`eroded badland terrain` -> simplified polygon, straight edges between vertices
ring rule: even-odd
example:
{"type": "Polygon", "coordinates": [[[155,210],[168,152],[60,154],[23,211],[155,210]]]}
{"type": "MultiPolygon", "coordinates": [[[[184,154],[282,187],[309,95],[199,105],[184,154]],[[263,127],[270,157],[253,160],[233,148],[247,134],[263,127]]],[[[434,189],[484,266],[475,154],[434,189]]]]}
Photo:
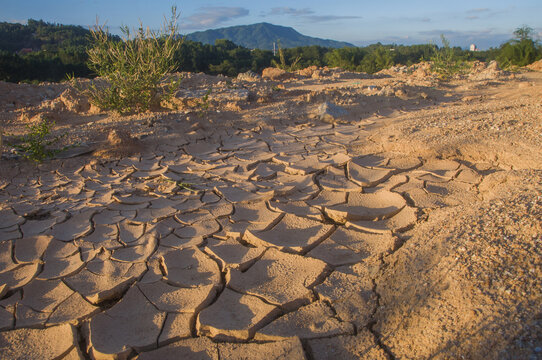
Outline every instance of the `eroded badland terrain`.
{"type": "Polygon", "coordinates": [[[532,359],[542,358],[542,222],[542,72],[505,73],[492,65],[479,64],[461,80],[438,82],[423,65],[391,69],[372,76],[331,69],[307,69],[295,74],[270,74],[274,79],[246,75],[238,79],[186,73],[172,105],[178,109],[123,117],[96,109],[66,84],[31,85],[0,83],[0,123],[5,133],[23,134],[26,125],[44,118],[55,121],[53,134],[67,134],[62,143],[78,145],[39,165],[17,158],[5,145],[0,167],[0,357],[7,359],[82,359],[86,358],[197,359],[532,359]]]}

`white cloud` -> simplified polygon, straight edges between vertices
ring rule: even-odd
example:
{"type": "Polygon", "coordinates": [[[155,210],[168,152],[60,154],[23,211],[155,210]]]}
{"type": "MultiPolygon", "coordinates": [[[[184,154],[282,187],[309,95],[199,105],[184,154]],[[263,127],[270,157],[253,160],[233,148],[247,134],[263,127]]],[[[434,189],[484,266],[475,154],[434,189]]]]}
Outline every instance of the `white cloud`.
{"type": "Polygon", "coordinates": [[[186,18],[182,21],[181,28],[194,29],[210,28],[229,21],[233,19],[243,17],[249,15],[249,9],[238,7],[201,7],[198,12],[186,18]]]}
{"type": "Polygon", "coordinates": [[[357,16],[342,16],[328,15],[325,15],[321,16],[306,16],[305,18],[310,21],[313,22],[325,22],[330,21],[345,20],[356,19],[360,19],[363,17],[357,16]]]}
{"type": "Polygon", "coordinates": [[[26,20],[10,19],[6,21],[9,23],[18,24],[26,25],[28,21],[26,20]]]}
{"type": "Polygon", "coordinates": [[[432,22],[432,19],[426,16],[424,17],[413,17],[404,16],[400,17],[380,17],[381,21],[386,22],[394,22],[392,23],[401,22],[420,22],[427,23],[432,22]]]}
{"type": "Polygon", "coordinates": [[[285,15],[302,16],[314,14],[314,11],[308,8],[298,9],[293,8],[289,7],[274,7],[276,8],[272,8],[268,15],[285,15]]]}
{"type": "Polygon", "coordinates": [[[496,47],[510,39],[512,35],[494,31],[494,29],[490,29],[467,31],[457,31],[444,29],[442,30],[435,30],[418,32],[419,38],[420,40],[431,41],[440,46],[440,35],[442,34],[455,46],[468,46],[468,44],[475,43],[479,48],[484,49],[491,47],[496,47]]]}
{"type": "Polygon", "coordinates": [[[492,10],[488,8],[473,8],[475,9],[471,9],[466,12],[469,13],[482,13],[489,12],[492,10]]]}
{"type": "Polygon", "coordinates": [[[356,16],[324,15],[314,15],[316,12],[309,8],[305,8],[299,9],[288,7],[274,7],[267,13],[262,14],[263,17],[270,16],[295,16],[301,18],[305,21],[314,22],[325,22],[342,20],[357,19],[361,19],[361,16],[356,16]]]}

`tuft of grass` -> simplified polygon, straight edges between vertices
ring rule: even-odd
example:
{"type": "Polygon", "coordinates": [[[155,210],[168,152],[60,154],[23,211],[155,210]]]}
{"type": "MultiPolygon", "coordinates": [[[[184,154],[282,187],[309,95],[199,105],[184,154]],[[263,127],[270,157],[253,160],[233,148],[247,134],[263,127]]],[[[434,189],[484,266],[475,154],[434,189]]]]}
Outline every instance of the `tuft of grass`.
{"type": "Polygon", "coordinates": [[[193,192],[198,192],[198,190],[194,189],[195,184],[178,181],[167,179],[163,179],[161,180],[169,183],[173,183],[181,190],[187,190],[193,192]]]}
{"type": "Polygon", "coordinates": [[[144,29],[142,23],[134,36],[126,25],[120,28],[124,36],[122,41],[117,41],[111,37],[104,25],[96,24],[91,30],[93,45],[88,51],[89,60],[88,65],[91,70],[106,80],[107,84],[100,84],[93,82],[85,91],[93,104],[103,109],[117,111],[122,114],[137,112],[142,112],[159,107],[161,102],[172,97],[179,85],[180,80],[166,79],[166,75],[178,67],[174,59],[175,52],[180,48],[182,41],[177,39],[177,21],[178,17],[176,7],[172,7],[172,15],[169,21],[165,20],[161,31],[153,31],[148,28],[144,29]]]}
{"type": "Polygon", "coordinates": [[[25,158],[37,162],[41,162],[48,158],[52,158],[57,154],[69,148],[68,146],[58,149],[52,149],[51,146],[59,142],[67,133],[54,137],[50,137],[50,129],[54,126],[54,122],[48,122],[45,118],[41,121],[34,124],[27,125],[28,133],[21,136],[6,134],[15,138],[15,142],[6,141],[7,145],[15,149],[16,152],[25,158]]]}
{"type": "Polygon", "coordinates": [[[277,68],[290,72],[297,70],[297,66],[300,60],[301,60],[301,56],[299,56],[291,63],[293,64],[288,65],[286,61],[284,51],[281,46],[279,40],[277,43],[280,63],[278,62],[274,59],[271,60],[272,65],[277,68]]]}
{"type": "Polygon", "coordinates": [[[192,192],[196,192],[198,191],[194,189],[194,184],[181,182],[182,181],[179,181],[175,184],[182,190],[187,190],[192,192]]]}
{"type": "Polygon", "coordinates": [[[442,47],[438,49],[435,46],[433,54],[430,59],[431,63],[431,71],[437,74],[441,80],[448,81],[456,75],[466,72],[467,66],[464,61],[459,58],[444,35],[441,35],[442,47]]]}
{"type": "Polygon", "coordinates": [[[200,99],[197,103],[198,108],[199,108],[197,112],[198,116],[198,117],[203,118],[208,111],[210,105],[209,101],[209,97],[212,92],[212,87],[210,87],[205,93],[201,100],[200,99]]]}

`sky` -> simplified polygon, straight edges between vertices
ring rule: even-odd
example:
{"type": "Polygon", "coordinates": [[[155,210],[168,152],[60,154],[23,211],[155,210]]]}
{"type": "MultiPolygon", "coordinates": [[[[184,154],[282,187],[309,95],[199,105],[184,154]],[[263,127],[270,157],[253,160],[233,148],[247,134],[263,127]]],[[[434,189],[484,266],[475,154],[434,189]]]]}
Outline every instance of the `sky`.
{"type": "Polygon", "coordinates": [[[440,45],[440,35],[444,34],[452,45],[467,48],[472,42],[482,49],[496,47],[511,38],[514,30],[524,24],[534,28],[536,37],[542,39],[542,0],[517,0],[513,1],[485,0],[455,0],[451,1],[433,0],[390,0],[386,1],[364,0],[311,0],[285,1],[281,0],[263,1],[221,0],[41,0],[0,0],[0,21],[25,23],[28,18],[55,23],[88,26],[95,24],[98,17],[100,24],[106,23],[112,33],[119,33],[120,25],[126,25],[131,28],[138,27],[139,21],[154,29],[160,28],[165,16],[170,15],[171,5],[176,5],[181,15],[179,21],[180,33],[185,34],[196,31],[238,25],[245,25],[263,22],[292,27],[304,35],[349,42],[355,45],[362,46],[378,42],[386,44],[421,44],[431,42],[440,45]]]}

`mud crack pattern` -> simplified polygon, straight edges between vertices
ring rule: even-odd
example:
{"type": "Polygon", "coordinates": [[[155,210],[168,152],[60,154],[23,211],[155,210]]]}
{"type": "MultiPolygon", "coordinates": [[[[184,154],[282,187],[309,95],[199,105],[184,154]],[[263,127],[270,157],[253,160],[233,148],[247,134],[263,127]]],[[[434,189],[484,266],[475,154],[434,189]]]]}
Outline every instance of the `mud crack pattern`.
{"type": "Polygon", "coordinates": [[[427,209],[457,204],[475,196],[483,175],[475,168],[450,160],[424,159],[385,153],[354,156],[345,147],[365,142],[366,133],[354,125],[325,125],[272,133],[259,129],[234,131],[187,143],[162,145],[156,152],[115,161],[71,167],[69,162],[52,171],[42,169],[37,177],[18,176],[0,189],[0,346],[12,356],[25,357],[21,344],[36,339],[32,356],[51,358],[162,358],[166,354],[179,358],[197,353],[207,357],[235,359],[256,351],[260,357],[311,358],[386,358],[386,352],[379,346],[371,325],[378,303],[373,281],[384,257],[398,249],[403,240],[401,233],[417,225],[427,209]],[[45,344],[61,341],[54,349],[45,344]]]}

